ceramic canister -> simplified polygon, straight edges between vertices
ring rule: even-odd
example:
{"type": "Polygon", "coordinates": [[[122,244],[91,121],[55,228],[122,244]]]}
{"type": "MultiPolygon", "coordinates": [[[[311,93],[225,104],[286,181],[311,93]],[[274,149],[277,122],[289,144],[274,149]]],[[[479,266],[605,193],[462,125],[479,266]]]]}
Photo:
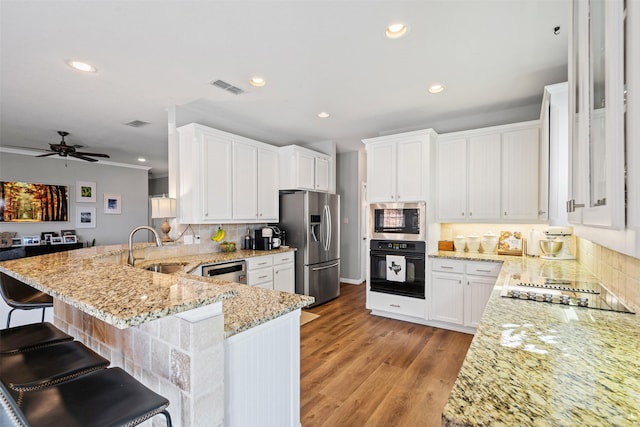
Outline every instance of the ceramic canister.
{"type": "Polygon", "coordinates": [[[472,253],[476,253],[479,251],[480,245],[480,237],[476,235],[467,235],[466,240],[467,250],[472,253]]]}
{"type": "Polygon", "coordinates": [[[464,236],[456,236],[454,239],[454,245],[455,251],[459,252],[463,252],[465,250],[466,240],[464,236]]]}

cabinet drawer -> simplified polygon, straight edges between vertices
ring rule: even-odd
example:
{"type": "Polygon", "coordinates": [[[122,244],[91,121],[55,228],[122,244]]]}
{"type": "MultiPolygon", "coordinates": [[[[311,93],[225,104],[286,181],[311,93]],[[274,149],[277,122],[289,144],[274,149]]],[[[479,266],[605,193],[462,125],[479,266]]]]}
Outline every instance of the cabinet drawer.
{"type": "Polygon", "coordinates": [[[464,273],[464,261],[453,260],[447,259],[431,259],[431,271],[437,271],[453,273],[464,273]]]}
{"type": "Polygon", "coordinates": [[[466,274],[471,275],[480,276],[484,276],[497,277],[502,267],[502,263],[482,262],[466,262],[466,274]]]}
{"type": "Polygon", "coordinates": [[[375,292],[370,292],[370,304],[372,309],[395,313],[424,319],[426,305],[425,300],[421,299],[381,293],[375,292]]]}
{"type": "Polygon", "coordinates": [[[276,265],[289,263],[293,263],[295,260],[295,252],[293,251],[288,251],[290,252],[286,252],[273,255],[273,264],[276,265]]]}
{"type": "Polygon", "coordinates": [[[262,268],[269,267],[273,265],[273,255],[267,255],[263,256],[248,258],[246,260],[247,270],[259,269],[262,268]]]}
{"type": "Polygon", "coordinates": [[[267,267],[269,268],[257,269],[247,272],[247,283],[252,286],[255,286],[262,283],[269,282],[273,282],[273,271],[272,267],[267,267]]]}

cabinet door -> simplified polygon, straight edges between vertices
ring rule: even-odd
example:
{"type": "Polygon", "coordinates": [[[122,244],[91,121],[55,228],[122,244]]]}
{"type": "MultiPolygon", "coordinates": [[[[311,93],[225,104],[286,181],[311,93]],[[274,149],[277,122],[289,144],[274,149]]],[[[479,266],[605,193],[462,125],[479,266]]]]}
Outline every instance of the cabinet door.
{"type": "Polygon", "coordinates": [[[396,151],[393,143],[386,143],[384,144],[377,144],[368,146],[367,154],[368,164],[368,180],[367,191],[369,203],[382,202],[392,202],[396,201],[395,184],[395,174],[396,162],[395,155],[396,151]]]}
{"type": "Polygon", "coordinates": [[[538,216],[539,152],[539,128],[526,129],[504,132],[502,138],[502,206],[503,220],[537,220],[538,216]]]}
{"type": "Polygon", "coordinates": [[[425,162],[424,143],[422,139],[411,139],[401,141],[397,143],[396,164],[396,177],[395,200],[406,202],[410,202],[422,201],[426,199],[426,181],[424,176],[425,171],[423,166],[425,162]]]}
{"type": "Polygon", "coordinates": [[[488,301],[490,297],[496,282],[496,278],[488,277],[467,276],[464,292],[464,326],[478,327],[481,318],[488,301]]]}
{"type": "MultiPolygon", "coordinates": [[[[197,197],[202,201],[200,217],[203,222],[214,222],[220,220],[227,220],[232,218],[232,163],[233,159],[232,148],[232,141],[219,136],[204,133],[200,134],[201,151],[200,160],[201,164],[200,183],[197,197]]],[[[181,173],[197,173],[197,168],[183,171],[181,173]]]]}
{"type": "Polygon", "coordinates": [[[257,153],[257,148],[247,144],[235,142],[233,148],[234,157],[233,166],[233,218],[240,220],[255,220],[257,217],[258,184],[257,173],[258,168],[257,153]]]}
{"type": "Polygon", "coordinates": [[[463,295],[463,275],[459,274],[431,273],[431,319],[461,325],[463,324],[463,306],[464,302],[463,295]]]}
{"type": "Polygon", "coordinates": [[[295,272],[293,263],[284,264],[273,266],[273,289],[275,290],[292,293],[295,293],[295,272]]]}
{"type": "Polygon", "coordinates": [[[301,189],[314,190],[315,188],[315,156],[297,151],[296,154],[297,179],[298,183],[297,188],[301,189]]]}
{"type": "Polygon", "coordinates": [[[278,163],[278,153],[272,150],[258,149],[258,162],[257,201],[258,205],[257,209],[258,215],[258,220],[266,222],[278,222],[279,218],[278,163]]]}
{"type": "Polygon", "coordinates": [[[468,220],[479,220],[500,219],[500,212],[501,156],[501,137],[499,133],[470,137],[468,144],[468,220]]]}
{"type": "Polygon", "coordinates": [[[315,187],[316,191],[329,191],[329,176],[330,164],[328,159],[321,157],[315,157],[315,187]]]}
{"type": "Polygon", "coordinates": [[[466,220],[467,216],[467,173],[466,160],[467,142],[465,138],[458,139],[438,141],[437,158],[438,217],[442,220],[466,220]]]}

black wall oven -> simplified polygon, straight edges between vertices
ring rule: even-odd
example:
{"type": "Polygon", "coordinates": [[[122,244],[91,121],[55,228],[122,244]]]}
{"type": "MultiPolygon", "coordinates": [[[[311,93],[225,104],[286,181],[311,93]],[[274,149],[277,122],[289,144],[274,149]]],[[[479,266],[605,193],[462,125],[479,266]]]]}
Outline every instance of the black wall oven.
{"type": "Polygon", "coordinates": [[[425,276],[426,244],[422,241],[405,241],[371,240],[370,245],[370,291],[392,294],[416,298],[425,299],[425,276]]]}
{"type": "Polygon", "coordinates": [[[426,241],[426,225],[425,202],[417,203],[383,203],[370,205],[370,238],[375,239],[406,240],[426,241]]]}

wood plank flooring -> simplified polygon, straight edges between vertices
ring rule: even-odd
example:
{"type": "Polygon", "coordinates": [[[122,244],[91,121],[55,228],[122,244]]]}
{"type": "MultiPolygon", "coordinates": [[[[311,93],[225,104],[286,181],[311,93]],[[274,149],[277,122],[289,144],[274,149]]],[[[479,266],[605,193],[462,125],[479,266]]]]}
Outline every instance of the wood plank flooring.
{"type": "Polygon", "coordinates": [[[328,303],[308,310],[321,316],[301,327],[301,418],[303,427],[392,426],[440,426],[442,410],[450,393],[472,339],[470,335],[374,316],[365,307],[365,285],[341,284],[341,297],[328,303]]]}

